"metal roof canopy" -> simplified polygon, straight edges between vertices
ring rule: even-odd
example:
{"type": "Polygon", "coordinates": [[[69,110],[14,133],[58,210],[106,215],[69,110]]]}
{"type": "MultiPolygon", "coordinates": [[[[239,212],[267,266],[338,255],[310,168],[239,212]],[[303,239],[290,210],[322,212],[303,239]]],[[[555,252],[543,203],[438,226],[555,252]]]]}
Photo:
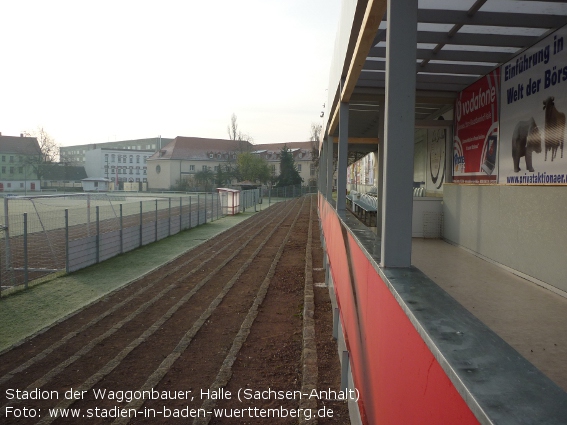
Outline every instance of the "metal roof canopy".
{"type": "MultiPolygon", "coordinates": [[[[416,126],[427,126],[435,119],[452,108],[457,94],[472,83],[517,55],[567,23],[567,1],[509,0],[419,0],[416,57],[416,105],[415,112],[416,126]]],[[[387,0],[360,0],[357,4],[348,47],[341,76],[344,81],[342,92],[337,85],[329,116],[325,117],[328,135],[337,135],[339,100],[350,103],[349,124],[349,138],[376,138],[378,134],[378,113],[385,94],[386,46],[386,31],[388,23],[386,17],[387,0]]],[[[349,150],[368,151],[369,147],[353,144],[349,141],[349,150]]]]}

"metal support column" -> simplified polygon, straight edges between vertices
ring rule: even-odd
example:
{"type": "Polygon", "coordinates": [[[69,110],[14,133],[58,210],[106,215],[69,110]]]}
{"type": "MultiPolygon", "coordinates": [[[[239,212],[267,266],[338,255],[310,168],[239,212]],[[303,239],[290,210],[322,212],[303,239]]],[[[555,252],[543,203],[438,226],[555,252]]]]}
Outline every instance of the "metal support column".
{"type": "Polygon", "coordinates": [[[23,231],[24,233],[23,238],[23,242],[24,248],[23,246],[24,256],[24,279],[25,287],[27,290],[28,286],[29,275],[28,270],[28,222],[27,217],[28,217],[27,213],[23,213],[23,231]]]}
{"type": "Polygon", "coordinates": [[[413,164],[414,146],[416,73],[415,69],[417,32],[417,20],[418,0],[388,0],[387,9],[386,64],[384,174],[384,180],[382,206],[383,219],[382,226],[381,265],[385,267],[410,267],[411,260],[413,164]]]}
{"type": "Polygon", "coordinates": [[[342,217],[345,217],[346,211],[346,190],[348,157],[348,134],[349,112],[349,103],[345,102],[340,102],[339,117],[339,139],[338,150],[337,173],[337,197],[336,206],[337,214],[342,217]]]}
{"type": "Polygon", "coordinates": [[[327,153],[326,159],[327,163],[326,168],[327,172],[326,179],[326,190],[325,195],[328,201],[332,200],[333,179],[334,171],[334,166],[333,162],[334,156],[333,152],[334,146],[334,137],[329,136],[326,143],[327,153]]]}
{"type": "Polygon", "coordinates": [[[123,204],[120,204],[119,206],[120,218],[120,227],[119,231],[120,245],[120,254],[124,253],[123,245],[124,247],[123,240],[123,204]]]}
{"type": "Polygon", "coordinates": [[[65,219],[65,269],[66,273],[69,273],[69,220],[69,210],[65,209],[64,215],[65,219]]]}
{"type": "Polygon", "coordinates": [[[158,239],[158,201],[156,198],[155,203],[155,227],[154,225],[155,241],[159,240],[158,239]]]}
{"type": "Polygon", "coordinates": [[[380,239],[382,235],[382,219],[383,215],[382,211],[383,193],[383,187],[384,181],[383,177],[384,165],[384,119],[385,115],[384,110],[384,102],[382,101],[380,105],[378,131],[378,140],[379,138],[377,165],[378,170],[377,175],[377,199],[378,199],[376,223],[377,229],[377,235],[380,239]]]}
{"type": "Polygon", "coordinates": [[[98,264],[100,261],[100,215],[99,206],[96,206],[96,210],[95,208],[96,214],[96,263],[98,264]]]}
{"type": "Polygon", "coordinates": [[[326,194],[326,169],[327,141],[325,138],[321,146],[321,150],[319,155],[318,172],[318,187],[321,194],[326,194]]]}
{"type": "Polygon", "coordinates": [[[140,248],[142,246],[143,236],[143,206],[142,201],[140,201],[139,210],[140,208],[139,215],[139,244],[140,248]]]}

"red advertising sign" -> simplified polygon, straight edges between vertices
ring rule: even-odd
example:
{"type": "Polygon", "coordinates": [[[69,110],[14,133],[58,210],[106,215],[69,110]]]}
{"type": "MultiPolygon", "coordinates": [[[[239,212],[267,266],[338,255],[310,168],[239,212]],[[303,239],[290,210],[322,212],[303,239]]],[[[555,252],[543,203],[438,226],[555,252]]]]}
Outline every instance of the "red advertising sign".
{"type": "Polygon", "coordinates": [[[500,70],[498,69],[485,76],[461,92],[456,100],[455,109],[454,150],[453,157],[453,183],[497,183],[498,167],[497,159],[498,137],[498,113],[500,70]]]}

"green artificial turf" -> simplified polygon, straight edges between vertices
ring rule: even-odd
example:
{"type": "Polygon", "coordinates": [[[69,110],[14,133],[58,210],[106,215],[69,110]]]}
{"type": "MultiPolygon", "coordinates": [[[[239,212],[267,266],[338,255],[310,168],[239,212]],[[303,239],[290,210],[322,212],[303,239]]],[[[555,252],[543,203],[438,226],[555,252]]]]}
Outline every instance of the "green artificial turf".
{"type": "Polygon", "coordinates": [[[42,282],[33,282],[27,290],[15,289],[17,290],[3,292],[0,301],[0,352],[23,339],[32,335],[114,290],[121,287],[167,262],[254,215],[253,208],[251,212],[229,216],[183,232],[68,275],[52,278],[42,282]]]}

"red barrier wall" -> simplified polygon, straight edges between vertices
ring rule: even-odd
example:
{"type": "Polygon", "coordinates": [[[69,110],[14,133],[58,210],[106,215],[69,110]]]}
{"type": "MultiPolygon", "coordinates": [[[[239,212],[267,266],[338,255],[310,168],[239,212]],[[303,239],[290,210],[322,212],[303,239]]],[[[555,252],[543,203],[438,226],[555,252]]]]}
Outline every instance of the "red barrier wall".
{"type": "Polygon", "coordinates": [[[349,232],[343,227],[331,205],[319,195],[319,212],[323,228],[328,256],[347,347],[350,354],[353,379],[360,394],[359,406],[363,422],[370,425],[381,424],[405,425],[416,424],[430,424],[434,425],[449,424],[478,424],[478,422],[390,291],[349,232]]]}

